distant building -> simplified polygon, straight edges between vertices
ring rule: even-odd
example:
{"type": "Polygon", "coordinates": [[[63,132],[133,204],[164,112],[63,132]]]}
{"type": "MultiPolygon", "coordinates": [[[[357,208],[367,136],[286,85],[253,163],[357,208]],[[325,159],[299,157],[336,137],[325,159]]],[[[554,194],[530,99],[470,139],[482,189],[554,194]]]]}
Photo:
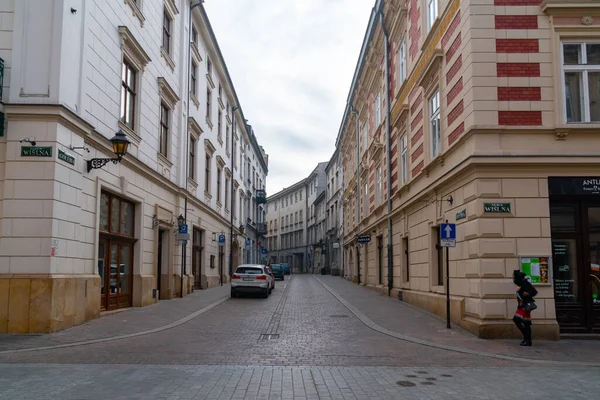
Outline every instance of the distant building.
{"type": "Polygon", "coordinates": [[[341,160],[339,156],[339,151],[336,149],[325,169],[327,182],[326,197],[326,235],[325,239],[326,245],[326,266],[330,268],[333,273],[345,276],[347,271],[343,270],[342,256],[343,230],[343,208],[342,204],[343,196],[343,187],[342,182],[343,172],[341,160]]]}

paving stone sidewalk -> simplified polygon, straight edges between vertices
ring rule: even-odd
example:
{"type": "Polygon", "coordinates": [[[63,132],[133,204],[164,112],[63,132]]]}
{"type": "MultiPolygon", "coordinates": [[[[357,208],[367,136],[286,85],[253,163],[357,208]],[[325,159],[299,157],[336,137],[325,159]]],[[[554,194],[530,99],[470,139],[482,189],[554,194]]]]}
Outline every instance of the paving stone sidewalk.
{"type": "Polygon", "coordinates": [[[28,335],[0,334],[0,351],[49,346],[100,339],[122,335],[132,334],[148,330],[160,328],[175,322],[224,298],[229,298],[229,284],[210,289],[197,291],[190,295],[169,300],[162,300],[151,306],[130,308],[123,311],[103,316],[67,330],[51,334],[32,334],[28,335]]]}
{"type": "Polygon", "coordinates": [[[586,340],[534,341],[534,346],[530,348],[521,348],[518,340],[490,340],[480,339],[453,324],[451,329],[446,329],[446,321],[432,314],[402,302],[397,299],[383,295],[374,290],[357,285],[339,277],[327,276],[315,276],[315,278],[326,285],[354,307],[374,322],[384,328],[397,333],[439,344],[453,346],[481,352],[510,356],[569,362],[587,362],[600,363],[600,341],[586,340]]]}

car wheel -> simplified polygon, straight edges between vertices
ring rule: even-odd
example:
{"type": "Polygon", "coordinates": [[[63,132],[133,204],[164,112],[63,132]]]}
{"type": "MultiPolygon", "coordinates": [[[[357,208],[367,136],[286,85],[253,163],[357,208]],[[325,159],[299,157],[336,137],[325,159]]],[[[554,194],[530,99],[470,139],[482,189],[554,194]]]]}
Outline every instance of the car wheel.
{"type": "Polygon", "coordinates": [[[231,289],[230,292],[230,297],[232,298],[236,298],[236,293],[234,289],[231,289]]]}
{"type": "Polygon", "coordinates": [[[265,289],[262,294],[263,299],[264,298],[268,298],[269,296],[269,289],[265,289]]]}

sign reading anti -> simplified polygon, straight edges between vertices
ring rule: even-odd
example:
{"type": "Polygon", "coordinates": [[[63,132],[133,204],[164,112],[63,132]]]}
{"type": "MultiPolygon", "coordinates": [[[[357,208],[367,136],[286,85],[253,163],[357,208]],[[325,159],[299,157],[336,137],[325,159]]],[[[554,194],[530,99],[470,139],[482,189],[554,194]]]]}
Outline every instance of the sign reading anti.
{"type": "Polygon", "coordinates": [[[357,239],[358,243],[361,244],[365,244],[370,242],[371,240],[371,236],[369,235],[359,235],[357,239]]]}
{"type": "Polygon", "coordinates": [[[52,157],[52,147],[50,146],[45,147],[26,146],[22,146],[21,149],[21,157],[52,157]]]}
{"type": "Polygon", "coordinates": [[[484,203],[484,212],[495,213],[511,213],[511,203],[484,203]]]}

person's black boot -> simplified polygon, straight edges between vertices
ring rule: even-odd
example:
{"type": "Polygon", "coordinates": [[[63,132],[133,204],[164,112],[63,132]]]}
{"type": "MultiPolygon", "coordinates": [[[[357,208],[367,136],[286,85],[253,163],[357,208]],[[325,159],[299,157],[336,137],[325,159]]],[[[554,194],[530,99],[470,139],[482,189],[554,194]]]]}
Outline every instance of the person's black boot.
{"type": "Polygon", "coordinates": [[[521,342],[521,346],[532,346],[532,339],[531,322],[524,322],[523,325],[523,329],[524,339],[522,343],[521,342]]]}

